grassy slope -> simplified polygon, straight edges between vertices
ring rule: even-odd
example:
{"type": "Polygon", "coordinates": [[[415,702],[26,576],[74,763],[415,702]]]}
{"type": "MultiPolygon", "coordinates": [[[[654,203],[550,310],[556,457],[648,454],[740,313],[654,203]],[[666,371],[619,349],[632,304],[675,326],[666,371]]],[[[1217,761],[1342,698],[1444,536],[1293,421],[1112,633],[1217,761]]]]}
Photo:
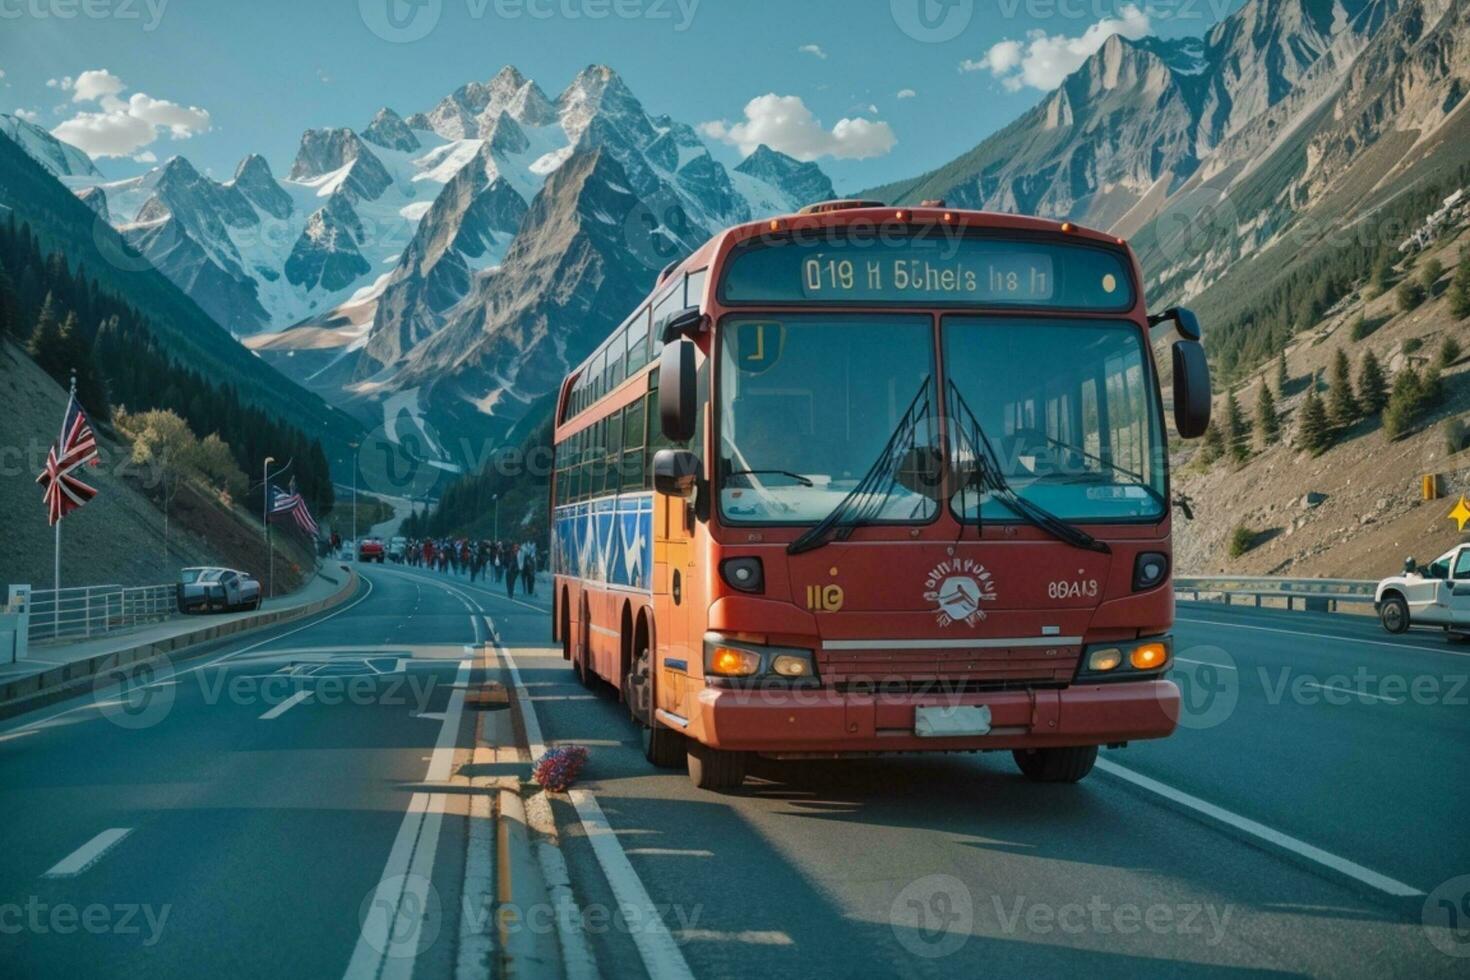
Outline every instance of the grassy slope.
{"type": "MultiPolygon", "coordinates": [[[[185,490],[177,496],[172,512],[169,560],[164,559],[162,548],[162,514],[144,490],[144,483],[128,465],[126,451],[104,430],[99,432],[101,465],[86,469],[82,477],[100,492],[95,500],[68,516],[61,525],[63,586],[111,584],[137,585],[173,582],[179,568],[189,565],[222,563],[258,574],[265,571],[259,524],[237,509],[225,507],[208,494],[185,490]]],[[[53,537],[35,478],[58,431],[66,399],[65,392],[12,343],[0,341],[0,401],[6,403],[4,441],[0,448],[0,512],[7,514],[5,547],[0,548],[0,597],[8,584],[29,583],[38,588],[51,587],[53,537]]],[[[277,584],[288,588],[295,580],[289,566],[310,567],[310,555],[288,540],[277,554],[277,584]]]]}

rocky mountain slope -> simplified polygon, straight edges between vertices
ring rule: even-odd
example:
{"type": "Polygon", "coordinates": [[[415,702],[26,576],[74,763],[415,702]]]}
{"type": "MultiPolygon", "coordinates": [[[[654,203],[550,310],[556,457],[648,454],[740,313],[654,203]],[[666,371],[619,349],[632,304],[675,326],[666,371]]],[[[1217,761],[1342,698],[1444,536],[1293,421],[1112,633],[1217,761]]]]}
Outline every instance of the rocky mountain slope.
{"type": "MultiPolygon", "coordinates": [[[[1399,310],[1395,290],[1377,296],[1362,283],[1320,320],[1298,334],[1286,349],[1288,383],[1275,404],[1281,419],[1281,442],[1268,446],[1252,433],[1249,460],[1241,465],[1224,458],[1203,466],[1199,443],[1184,446],[1174,457],[1174,489],[1193,498],[1196,521],[1176,521],[1176,564],[1195,574],[1238,574],[1378,578],[1395,573],[1408,555],[1426,563],[1464,538],[1447,515],[1461,493],[1470,494],[1470,449],[1450,453],[1443,426],[1447,419],[1470,419],[1470,321],[1455,318],[1448,307],[1448,271],[1437,285],[1438,294],[1410,313],[1399,310]],[[1406,367],[1429,368],[1446,336],[1456,338],[1465,354],[1443,372],[1444,400],[1401,439],[1389,439],[1377,415],[1361,419],[1338,436],[1332,447],[1316,457],[1301,447],[1302,407],[1314,382],[1321,397],[1330,399],[1331,366],[1339,350],[1348,353],[1355,390],[1364,356],[1371,351],[1390,380],[1406,367]],[[1254,534],[1253,548],[1234,558],[1229,554],[1229,539],[1239,526],[1254,534]],[[1438,476],[1442,497],[1432,501],[1421,500],[1421,480],[1426,473],[1438,476]],[[1353,340],[1353,326],[1361,317],[1372,332],[1353,340]]],[[[1470,229],[1464,227],[1395,270],[1395,277],[1417,276],[1432,257],[1450,270],[1470,246],[1470,229]]],[[[1241,379],[1234,387],[1246,423],[1254,419],[1263,383],[1278,393],[1275,361],[1241,379]]],[[[1216,400],[1217,423],[1224,417],[1223,400],[1216,400]]]]}
{"type": "Polygon", "coordinates": [[[1137,228],[1199,171],[1205,161],[1221,159],[1222,148],[1257,118],[1330,70],[1318,63],[1341,64],[1376,31],[1398,0],[1252,0],[1218,24],[1202,38],[1129,40],[1117,34],[1033,109],[953,162],[914,179],[873,189],[863,195],[910,204],[925,198],[945,198],[953,205],[1070,218],[1101,228],[1124,222],[1137,228]]]}

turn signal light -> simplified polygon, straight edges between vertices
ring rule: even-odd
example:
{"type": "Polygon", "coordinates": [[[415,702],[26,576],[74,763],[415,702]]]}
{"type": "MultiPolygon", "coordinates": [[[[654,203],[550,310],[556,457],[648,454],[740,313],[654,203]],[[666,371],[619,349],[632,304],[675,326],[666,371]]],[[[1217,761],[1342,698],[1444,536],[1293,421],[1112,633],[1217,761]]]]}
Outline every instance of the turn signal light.
{"type": "Polygon", "coordinates": [[[752,652],[729,647],[717,647],[711,653],[709,664],[710,672],[720,676],[735,677],[753,676],[759,672],[761,664],[760,656],[752,652]]]}
{"type": "Polygon", "coordinates": [[[1164,643],[1152,642],[1137,646],[1130,653],[1130,663],[1133,668],[1140,670],[1153,670],[1164,666],[1168,659],[1168,649],[1164,643]]]}
{"type": "Polygon", "coordinates": [[[1118,667],[1122,662],[1122,653],[1120,649],[1113,647],[1093,651],[1088,657],[1088,669],[1093,671],[1104,672],[1110,671],[1118,667]]]}

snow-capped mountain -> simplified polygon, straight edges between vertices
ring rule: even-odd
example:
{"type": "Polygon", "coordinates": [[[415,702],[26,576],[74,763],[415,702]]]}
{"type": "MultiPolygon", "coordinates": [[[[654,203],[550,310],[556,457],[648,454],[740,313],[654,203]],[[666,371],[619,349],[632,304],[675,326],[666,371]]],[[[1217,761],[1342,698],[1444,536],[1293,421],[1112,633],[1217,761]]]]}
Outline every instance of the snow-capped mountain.
{"type": "Polygon", "coordinates": [[[273,364],[368,419],[405,387],[429,389],[415,396],[435,418],[460,418],[487,432],[503,431],[624,315],[662,266],[725,225],[792,210],[835,194],[816,164],[803,164],[763,147],[732,172],[715,158],[691,126],[647,111],[616,73],[603,65],[587,67],[554,99],[510,65],[487,81],[466,83],[433,106],[405,117],[385,106],[363,127],[308,130],[283,178],[259,154],[246,156],[231,179],[220,181],[176,156],[138,177],[108,182],[81,156],[40,131],[25,136],[71,189],[212,316],[273,364]]]}
{"type": "Polygon", "coordinates": [[[83,151],[58,139],[41,127],[13,115],[0,113],[0,133],[8,137],[18,145],[30,156],[57,177],[77,177],[100,178],[101,174],[83,151]]]}

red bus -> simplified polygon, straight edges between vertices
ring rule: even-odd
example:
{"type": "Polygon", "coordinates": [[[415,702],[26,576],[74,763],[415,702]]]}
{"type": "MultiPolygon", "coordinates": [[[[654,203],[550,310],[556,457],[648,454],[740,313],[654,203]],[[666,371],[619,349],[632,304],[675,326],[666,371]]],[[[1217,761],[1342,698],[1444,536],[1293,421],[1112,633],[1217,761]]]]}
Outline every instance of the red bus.
{"type": "Polygon", "coordinates": [[[1172,664],[1171,502],[1166,431],[1154,342],[1170,345],[1175,429],[1187,439],[1201,435],[1210,417],[1209,379],[1197,321],[1186,309],[1147,314],[1137,261],[1123,240],[1067,223],[933,206],[902,210],[869,202],[826,202],[790,216],[728,228],[661,275],[648,299],[561,385],[555,427],[556,464],[551,490],[554,578],[553,635],[585,685],[612,684],[630,710],[652,764],[687,769],[701,788],[738,787],[752,757],[820,758],[907,752],[1011,750],[1023,774],[1037,781],[1076,781],[1091,771],[1099,746],[1167,736],[1175,729],[1180,694],[1166,675],[1172,664]]]}

